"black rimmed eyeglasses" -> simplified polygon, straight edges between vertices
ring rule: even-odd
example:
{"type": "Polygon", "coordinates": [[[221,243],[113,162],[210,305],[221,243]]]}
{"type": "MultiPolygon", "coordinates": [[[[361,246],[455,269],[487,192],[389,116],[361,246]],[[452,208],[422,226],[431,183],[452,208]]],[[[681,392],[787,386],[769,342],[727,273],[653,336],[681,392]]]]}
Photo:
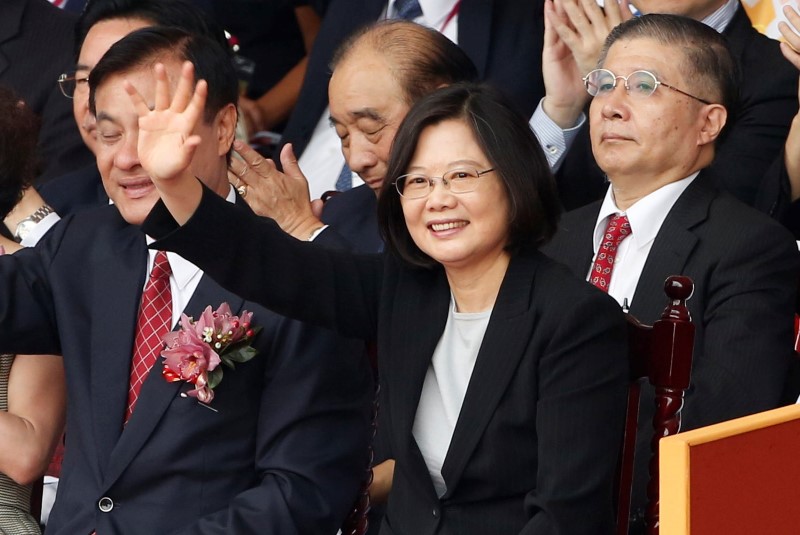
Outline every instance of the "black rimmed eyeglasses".
{"type": "Polygon", "coordinates": [[[82,91],[89,88],[88,87],[89,76],[78,77],[76,72],[71,72],[67,73],[63,73],[58,77],[57,82],[61,92],[66,97],[72,99],[78,90],[82,91]]]}
{"type": "Polygon", "coordinates": [[[463,167],[448,171],[440,177],[432,177],[419,173],[413,173],[400,176],[393,182],[400,196],[410,199],[417,199],[425,197],[432,191],[437,180],[441,180],[443,186],[451,192],[457,194],[472,192],[476,189],[479,179],[482,175],[494,171],[494,167],[479,172],[476,168],[463,167]]]}
{"type": "Polygon", "coordinates": [[[618,79],[622,79],[627,93],[635,97],[650,97],[660,85],[668,88],[705,104],[713,103],[658,80],[655,74],[644,70],[637,70],[626,76],[619,76],[607,69],[596,69],[591,71],[582,79],[588,93],[594,97],[608,96],[616,87],[618,79]]]}

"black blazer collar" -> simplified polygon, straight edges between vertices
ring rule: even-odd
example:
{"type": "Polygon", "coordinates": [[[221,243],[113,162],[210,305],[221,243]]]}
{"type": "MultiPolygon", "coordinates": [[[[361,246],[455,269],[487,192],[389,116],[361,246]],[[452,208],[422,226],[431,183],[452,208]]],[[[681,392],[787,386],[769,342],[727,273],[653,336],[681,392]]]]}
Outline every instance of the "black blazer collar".
{"type": "Polygon", "coordinates": [[[512,257],[501,287],[481,346],[442,470],[442,475],[447,485],[443,500],[452,495],[473,452],[476,448],[512,379],[536,326],[537,320],[532,304],[536,272],[544,256],[537,251],[525,251],[512,257]]]}
{"type": "Polygon", "coordinates": [[[631,313],[642,321],[651,322],[664,306],[664,297],[661,289],[667,276],[682,273],[699,240],[694,231],[695,227],[707,220],[711,204],[718,192],[713,186],[710,172],[702,171],[677,200],[661,227],[654,241],[650,252],[641,274],[630,309],[631,313]]]}

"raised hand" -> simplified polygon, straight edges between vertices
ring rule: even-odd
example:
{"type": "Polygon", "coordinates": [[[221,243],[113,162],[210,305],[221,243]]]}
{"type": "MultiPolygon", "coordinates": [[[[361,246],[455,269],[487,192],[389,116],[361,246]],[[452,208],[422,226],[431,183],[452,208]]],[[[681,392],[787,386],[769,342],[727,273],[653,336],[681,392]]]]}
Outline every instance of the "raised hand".
{"type": "Polygon", "coordinates": [[[546,98],[543,104],[544,110],[551,119],[562,128],[573,127],[589,98],[580,79],[596,66],[604,41],[614,26],[632,17],[628,0],[607,0],[604,8],[600,8],[594,0],[545,0],[545,29],[543,55],[543,73],[546,92],[546,98]]]}
{"type": "Polygon", "coordinates": [[[234,143],[234,150],[243,160],[232,159],[229,168],[229,179],[250,206],[257,214],[273,218],[284,231],[301,240],[307,240],[315,230],[323,225],[318,218],[318,213],[314,213],[309,198],[308,182],[298,165],[291,144],[284,145],[280,157],[285,172],[279,171],[272,160],[264,158],[245,143],[238,140],[234,143]]]}
{"type": "Polygon", "coordinates": [[[782,53],[796,68],[800,69],[800,15],[795,8],[787,5],[783,7],[783,12],[790,24],[782,21],[778,23],[778,29],[786,41],[780,43],[782,53]]]}
{"type": "Polygon", "coordinates": [[[132,102],[139,117],[138,152],[140,162],[158,188],[160,182],[167,181],[183,175],[191,178],[190,165],[196,148],[202,139],[193,132],[203,114],[207,93],[207,84],[203,79],[195,84],[193,65],[189,62],[184,62],[174,96],[170,96],[170,86],[164,65],[158,62],[154,67],[156,81],[155,86],[154,108],[151,110],[145,100],[136,88],[126,80],[123,84],[132,102]]]}

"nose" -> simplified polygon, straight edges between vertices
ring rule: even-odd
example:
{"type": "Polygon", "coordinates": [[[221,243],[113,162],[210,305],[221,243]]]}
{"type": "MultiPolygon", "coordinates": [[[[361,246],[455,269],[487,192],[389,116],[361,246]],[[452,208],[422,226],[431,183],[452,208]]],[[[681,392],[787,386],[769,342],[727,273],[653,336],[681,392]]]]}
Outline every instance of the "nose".
{"type": "Polygon", "coordinates": [[[629,95],[626,86],[626,81],[618,77],[616,87],[602,98],[602,113],[603,117],[608,119],[615,118],[627,118],[629,111],[628,103],[629,95]]]}
{"type": "Polygon", "coordinates": [[[119,145],[119,147],[114,157],[114,166],[123,170],[129,170],[134,168],[139,165],[138,150],[137,146],[138,140],[138,135],[126,135],[119,145]]]}
{"type": "Polygon", "coordinates": [[[376,155],[374,145],[362,136],[351,136],[350,144],[348,149],[344,155],[351,170],[358,174],[362,174],[374,167],[378,164],[379,160],[376,155]]]}
{"type": "Polygon", "coordinates": [[[449,187],[446,187],[442,178],[433,178],[434,185],[426,199],[426,205],[429,210],[438,211],[445,209],[454,207],[457,203],[456,196],[450,191],[449,187]]]}

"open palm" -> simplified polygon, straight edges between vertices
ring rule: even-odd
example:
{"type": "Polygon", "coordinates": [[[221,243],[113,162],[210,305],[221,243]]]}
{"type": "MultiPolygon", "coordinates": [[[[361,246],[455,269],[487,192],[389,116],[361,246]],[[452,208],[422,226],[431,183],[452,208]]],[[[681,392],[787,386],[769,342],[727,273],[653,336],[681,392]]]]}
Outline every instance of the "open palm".
{"type": "Polygon", "coordinates": [[[188,171],[196,148],[201,140],[199,136],[192,133],[202,116],[207,95],[207,86],[205,81],[194,82],[194,71],[191,62],[185,62],[182,67],[180,76],[174,96],[170,95],[170,84],[163,64],[156,64],[154,68],[156,79],[154,106],[151,110],[144,98],[131,84],[126,81],[125,88],[139,117],[138,154],[142,166],[154,181],[170,180],[188,171]]]}

